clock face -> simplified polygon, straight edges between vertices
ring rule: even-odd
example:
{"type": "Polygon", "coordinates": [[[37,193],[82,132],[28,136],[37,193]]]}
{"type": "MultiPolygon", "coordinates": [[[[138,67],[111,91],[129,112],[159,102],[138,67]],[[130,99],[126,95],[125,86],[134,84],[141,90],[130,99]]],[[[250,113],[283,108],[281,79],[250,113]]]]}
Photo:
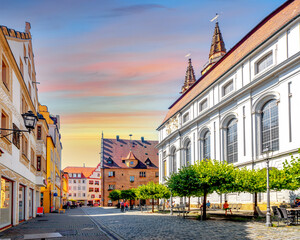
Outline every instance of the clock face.
{"type": "Polygon", "coordinates": [[[132,165],[135,163],[132,161],[129,163],[132,165]]]}

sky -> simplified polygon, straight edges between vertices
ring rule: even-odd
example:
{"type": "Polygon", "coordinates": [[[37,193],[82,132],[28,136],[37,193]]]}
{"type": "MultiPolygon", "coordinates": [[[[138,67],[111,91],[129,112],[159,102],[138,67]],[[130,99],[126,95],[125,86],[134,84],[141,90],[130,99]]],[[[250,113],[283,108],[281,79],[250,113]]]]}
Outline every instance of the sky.
{"type": "Polygon", "coordinates": [[[264,18],[282,4],[283,0],[175,0],[55,0],[48,1],[32,0],[2,1],[0,10],[0,24],[19,31],[24,31],[26,21],[30,22],[36,71],[39,91],[39,102],[43,105],[47,105],[50,112],[61,117],[62,153],[62,167],[84,165],[94,167],[100,162],[100,142],[102,130],[105,138],[115,138],[117,134],[122,138],[129,139],[129,134],[133,134],[133,139],[140,139],[142,136],[149,140],[158,140],[156,128],[161,124],[169,106],[180,96],[180,91],[184,81],[188,58],[184,57],[190,53],[197,80],[203,67],[207,61],[215,23],[209,22],[216,14],[220,13],[219,24],[227,52],[232,47],[264,18]]]}

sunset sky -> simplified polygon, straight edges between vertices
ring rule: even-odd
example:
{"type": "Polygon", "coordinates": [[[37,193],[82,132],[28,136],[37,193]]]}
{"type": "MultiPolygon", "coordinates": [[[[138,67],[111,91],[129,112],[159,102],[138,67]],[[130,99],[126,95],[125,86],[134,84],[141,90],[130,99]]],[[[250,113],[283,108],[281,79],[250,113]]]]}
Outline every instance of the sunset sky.
{"type": "Polygon", "coordinates": [[[156,129],[162,121],[170,105],[180,96],[179,92],[184,81],[187,64],[186,54],[190,53],[197,80],[203,65],[207,62],[214,26],[210,21],[216,13],[220,13],[219,23],[227,51],[231,48],[260,21],[284,2],[283,0],[206,0],[160,0],[139,1],[129,0],[92,0],[10,1],[1,1],[0,16],[0,24],[24,32],[25,21],[29,21],[32,27],[33,47],[39,92],[39,103],[47,105],[50,112],[61,116],[61,129],[63,149],[63,159],[62,166],[80,166],[84,163],[88,166],[96,166],[99,161],[101,131],[106,138],[118,135],[122,138],[129,138],[128,134],[133,134],[133,138],[138,139],[143,135],[146,139],[157,140],[156,129]]]}

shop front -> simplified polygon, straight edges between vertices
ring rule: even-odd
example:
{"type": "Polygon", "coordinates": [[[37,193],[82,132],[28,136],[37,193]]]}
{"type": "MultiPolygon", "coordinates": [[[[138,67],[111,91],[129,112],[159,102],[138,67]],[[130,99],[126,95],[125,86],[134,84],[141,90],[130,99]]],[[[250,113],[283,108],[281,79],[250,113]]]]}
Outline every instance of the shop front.
{"type": "Polygon", "coordinates": [[[12,208],[13,200],[13,182],[5,178],[1,177],[1,192],[0,211],[0,229],[7,227],[12,225],[13,207],[12,208]]]}
{"type": "Polygon", "coordinates": [[[19,187],[19,223],[24,221],[25,219],[25,186],[24,186],[20,184],[19,187]]]}

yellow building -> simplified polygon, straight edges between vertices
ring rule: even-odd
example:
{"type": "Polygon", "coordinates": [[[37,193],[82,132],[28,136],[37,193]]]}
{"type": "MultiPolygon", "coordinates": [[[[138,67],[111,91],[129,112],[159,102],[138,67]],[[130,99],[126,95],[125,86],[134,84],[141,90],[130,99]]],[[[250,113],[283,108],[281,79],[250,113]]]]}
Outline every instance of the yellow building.
{"type": "Polygon", "coordinates": [[[61,177],[62,194],[61,192],[62,200],[62,204],[65,205],[67,203],[68,199],[68,179],[69,181],[68,173],[64,173],[62,170],[61,174],[62,178],[61,177]]]}
{"type": "Polygon", "coordinates": [[[47,106],[39,105],[39,110],[45,119],[49,127],[49,132],[47,136],[47,152],[46,156],[47,160],[47,187],[42,188],[43,198],[43,204],[45,213],[51,212],[59,209],[62,203],[61,184],[62,186],[61,175],[61,152],[62,148],[61,141],[61,136],[59,132],[60,126],[59,115],[54,116],[49,113],[47,106]]]}

